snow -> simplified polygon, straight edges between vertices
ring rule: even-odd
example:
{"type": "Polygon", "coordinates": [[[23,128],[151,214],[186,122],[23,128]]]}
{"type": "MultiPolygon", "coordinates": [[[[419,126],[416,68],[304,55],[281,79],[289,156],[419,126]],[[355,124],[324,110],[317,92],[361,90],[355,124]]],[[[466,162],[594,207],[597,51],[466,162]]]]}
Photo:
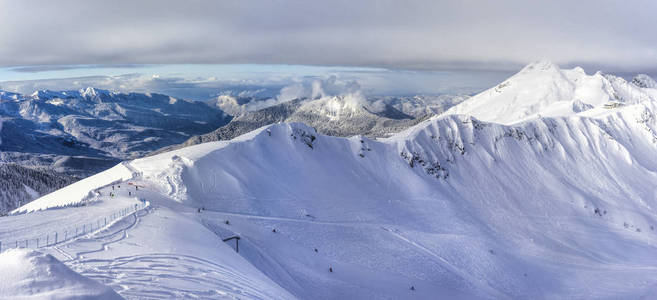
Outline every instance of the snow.
{"type": "Polygon", "coordinates": [[[24,187],[26,192],[34,199],[40,197],[40,194],[36,191],[30,187],[24,184],[23,185],[24,187]]]}
{"type": "Polygon", "coordinates": [[[81,180],[73,184],[39,198],[39,204],[31,202],[13,211],[12,213],[20,213],[31,212],[37,210],[42,210],[51,208],[62,207],[81,204],[83,201],[95,196],[95,191],[104,186],[116,182],[127,180],[133,177],[133,172],[124,164],[119,164],[111,169],[81,180]]]}
{"type": "MultiPolygon", "coordinates": [[[[449,109],[445,114],[462,114],[474,116],[480,120],[504,124],[513,124],[533,118],[542,117],[570,116],[581,112],[582,105],[600,108],[610,101],[631,102],[632,103],[649,99],[653,102],[657,97],[657,90],[642,89],[639,85],[630,84],[621,78],[610,75],[604,75],[599,72],[592,75],[587,75],[584,70],[578,67],[571,69],[561,69],[556,65],[546,61],[531,63],[516,74],[495,87],[481,93],[464,102],[449,109]]],[[[645,83],[649,80],[644,77],[645,83]]]]}
{"type": "Polygon", "coordinates": [[[18,100],[21,96],[21,95],[16,93],[0,90],[0,101],[5,100],[13,101],[18,100]]]}
{"type": "Polygon", "coordinates": [[[657,82],[652,78],[648,75],[644,74],[639,74],[633,78],[632,83],[640,87],[645,88],[650,88],[654,89],[657,88],[657,82]]]}
{"type": "Polygon", "coordinates": [[[131,161],[38,199],[16,211],[29,213],[0,218],[0,240],[15,233],[24,237],[47,226],[57,227],[64,218],[78,218],[73,223],[93,220],[136,199],[124,194],[135,185],[143,186],[131,196],[148,200],[152,205],[86,237],[43,249],[80,274],[107,285],[126,298],[212,298],[231,297],[262,299],[408,299],[460,298],[477,299],[649,298],[657,293],[657,193],[653,190],[657,177],[657,144],[654,89],[640,87],[603,74],[587,75],[579,68],[564,71],[551,64],[532,64],[497,88],[510,91],[494,98],[489,90],[462,103],[456,111],[470,111],[474,116],[448,113],[432,118],[387,139],[374,140],[360,136],[345,138],[320,135],[311,127],[298,123],[284,123],[266,126],[228,141],[206,143],[131,161]],[[117,198],[98,198],[92,193],[121,183],[117,198]],[[606,109],[612,89],[622,106],[606,109]],[[234,241],[221,241],[239,235],[239,254],[233,250],[234,241]],[[490,116],[495,122],[482,121],[490,116]]]}
{"type": "Polygon", "coordinates": [[[0,254],[0,299],[109,299],[123,299],[110,288],[88,278],[78,274],[50,255],[21,249],[13,249],[0,254]]]}

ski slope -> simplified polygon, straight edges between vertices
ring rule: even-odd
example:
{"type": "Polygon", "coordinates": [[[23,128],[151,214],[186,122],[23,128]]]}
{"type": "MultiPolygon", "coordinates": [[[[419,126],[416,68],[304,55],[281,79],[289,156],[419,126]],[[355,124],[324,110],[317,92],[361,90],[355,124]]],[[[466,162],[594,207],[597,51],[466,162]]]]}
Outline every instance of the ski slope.
{"type": "MultiPolygon", "coordinates": [[[[149,201],[151,206],[87,237],[45,249],[79,274],[103,283],[127,299],[169,298],[332,299],[398,299],[419,298],[511,299],[650,298],[657,295],[657,193],[653,190],[657,177],[657,161],[653,159],[657,146],[654,89],[625,82],[647,97],[625,99],[623,106],[606,107],[606,101],[579,100],[589,105],[586,111],[543,114],[542,101],[531,98],[507,119],[487,122],[484,115],[442,114],[384,140],[373,140],[357,136],[349,138],[327,137],[300,123],[285,123],[267,126],[228,141],[206,143],[131,161],[67,187],[68,191],[42,197],[16,211],[30,213],[11,216],[5,219],[36,217],[55,226],[59,215],[87,214],[97,218],[112,201],[92,201],[95,190],[130,183],[145,187],[135,194],[149,201]],[[240,235],[239,253],[234,252],[234,240],[224,243],[222,239],[240,235]],[[537,106],[541,116],[530,117],[537,106]]],[[[44,225],[24,220],[9,222],[5,233],[44,225]]],[[[538,76],[529,81],[533,86],[547,86],[555,78],[538,76]]],[[[480,94],[454,108],[458,110],[479,106],[480,94]]],[[[488,101],[491,110],[507,102],[488,101]]],[[[563,96],[573,91],[556,85],[563,96]]]]}

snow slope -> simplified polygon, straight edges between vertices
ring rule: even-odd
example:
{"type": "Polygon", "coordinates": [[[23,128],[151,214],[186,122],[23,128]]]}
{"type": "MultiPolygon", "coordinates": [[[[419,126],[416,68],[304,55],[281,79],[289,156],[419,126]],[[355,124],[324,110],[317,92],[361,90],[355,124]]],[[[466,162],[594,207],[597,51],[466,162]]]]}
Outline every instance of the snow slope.
{"type": "MultiPolygon", "coordinates": [[[[465,107],[513,108],[507,104],[527,103],[517,111],[536,111],[541,117],[511,115],[504,124],[486,122],[470,116],[449,113],[434,117],[387,139],[373,140],[358,136],[347,138],[325,136],[300,123],[285,123],[266,126],[229,141],[205,143],[132,161],[68,187],[79,195],[126,180],[147,187],[138,195],[153,203],[154,209],[137,213],[107,232],[54,248],[74,270],[110,286],[126,298],[192,296],[211,298],[203,286],[221,286],[220,292],[235,290],[250,292],[244,298],[359,299],[453,298],[514,299],[650,298],[657,295],[657,193],[653,190],[657,177],[657,163],[653,158],[657,148],[654,90],[618,80],[613,83],[638,92],[619,95],[624,105],[606,107],[604,84],[583,94],[598,95],[580,101],[593,107],[578,112],[554,109],[563,97],[513,98],[491,98],[484,104],[479,95],[461,104],[465,107]],[[220,240],[236,235],[241,237],[237,255],[220,240]],[[239,261],[241,271],[222,272],[231,261],[239,261]],[[194,272],[212,265],[213,272],[194,272]],[[549,117],[543,110],[564,115],[549,117]],[[148,282],[146,287],[133,282],[148,282]],[[206,273],[214,274],[208,282],[206,273]]],[[[96,205],[30,213],[6,218],[9,232],[13,227],[29,228],[33,221],[10,222],[13,218],[39,216],[54,212],[62,215],[96,205]]],[[[20,211],[67,205],[60,197],[46,196],[35,201],[20,211]]],[[[574,91],[560,84],[550,95],[569,95],[574,91]]],[[[484,109],[471,111],[485,115],[484,109]]]]}
{"type": "Polygon", "coordinates": [[[587,75],[582,68],[577,67],[569,70],[560,68],[556,65],[545,61],[529,64],[518,73],[496,86],[473,97],[467,101],[453,107],[445,113],[450,114],[464,114],[473,116],[484,121],[506,124],[512,124],[525,120],[538,117],[565,116],[578,114],[594,108],[601,111],[606,104],[630,104],[649,99],[653,101],[657,98],[657,91],[651,88],[647,89],[641,87],[649,87],[652,79],[645,75],[637,76],[633,82],[637,84],[631,84],[619,77],[598,72],[592,75],[587,75]]]}
{"type": "Polygon", "coordinates": [[[78,274],[50,255],[37,252],[18,249],[13,249],[0,254],[0,299],[101,299],[105,300],[123,299],[110,288],[78,274]]]}

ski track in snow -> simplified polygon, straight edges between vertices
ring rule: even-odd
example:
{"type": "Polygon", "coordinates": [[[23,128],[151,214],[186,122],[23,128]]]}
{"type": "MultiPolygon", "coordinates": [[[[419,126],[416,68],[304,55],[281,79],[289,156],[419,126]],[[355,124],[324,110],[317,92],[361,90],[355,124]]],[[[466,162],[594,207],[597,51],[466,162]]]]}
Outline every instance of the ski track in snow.
{"type": "Polygon", "coordinates": [[[509,295],[503,294],[502,292],[490,286],[490,284],[482,279],[476,278],[467,273],[460,270],[444,258],[417,242],[412,240],[404,235],[398,230],[393,229],[384,227],[380,227],[384,230],[390,233],[397,238],[415,247],[430,256],[437,260],[440,264],[453,273],[469,282],[474,283],[482,283],[478,286],[485,286],[490,295],[492,295],[496,298],[500,299],[505,298],[513,298],[509,295]]]}
{"type": "Polygon", "coordinates": [[[152,253],[140,255],[124,256],[102,259],[89,257],[109,249],[115,244],[126,241],[129,237],[129,231],[137,227],[141,221],[143,217],[156,211],[158,207],[151,207],[134,213],[113,225],[92,235],[61,245],[50,248],[57,252],[52,255],[59,254],[67,259],[62,261],[82,275],[91,278],[111,287],[122,296],[127,299],[181,299],[185,298],[206,299],[228,298],[233,299],[271,299],[266,295],[258,292],[259,288],[250,278],[223,266],[201,258],[189,255],[165,253],[152,253]],[[88,249],[80,251],[79,248],[88,249]]]}

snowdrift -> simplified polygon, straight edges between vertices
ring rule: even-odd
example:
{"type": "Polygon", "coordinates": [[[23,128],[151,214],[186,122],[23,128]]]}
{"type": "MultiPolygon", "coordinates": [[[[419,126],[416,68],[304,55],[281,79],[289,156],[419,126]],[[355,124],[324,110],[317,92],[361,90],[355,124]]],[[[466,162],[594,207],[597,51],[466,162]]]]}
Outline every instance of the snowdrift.
{"type": "Polygon", "coordinates": [[[34,251],[15,249],[0,253],[0,299],[93,299],[106,300],[123,299],[110,288],[88,278],[78,274],[50,255],[44,254],[34,251]]]}

